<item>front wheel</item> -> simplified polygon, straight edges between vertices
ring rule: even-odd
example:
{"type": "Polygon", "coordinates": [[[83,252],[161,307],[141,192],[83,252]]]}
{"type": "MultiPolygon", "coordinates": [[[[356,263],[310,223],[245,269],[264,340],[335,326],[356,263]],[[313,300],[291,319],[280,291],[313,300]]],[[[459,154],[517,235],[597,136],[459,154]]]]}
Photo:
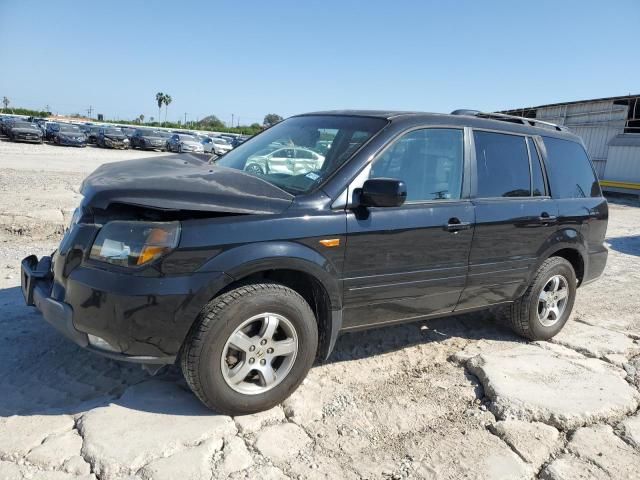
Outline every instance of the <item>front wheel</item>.
{"type": "Polygon", "coordinates": [[[211,301],[201,313],[186,340],[181,355],[181,367],[186,380],[197,397],[208,407],[218,412],[231,415],[248,414],[269,409],[286,399],[300,384],[313,364],[316,354],[318,339],[317,323],[309,305],[298,293],[283,285],[274,283],[247,284],[232,290],[211,301]]]}
{"type": "Polygon", "coordinates": [[[509,306],[505,311],[506,323],[515,333],[531,340],[546,340],[558,334],[567,321],[571,313],[575,299],[577,282],[574,269],[570,262],[561,257],[551,257],[544,261],[537,271],[534,278],[522,297],[509,306]]]}

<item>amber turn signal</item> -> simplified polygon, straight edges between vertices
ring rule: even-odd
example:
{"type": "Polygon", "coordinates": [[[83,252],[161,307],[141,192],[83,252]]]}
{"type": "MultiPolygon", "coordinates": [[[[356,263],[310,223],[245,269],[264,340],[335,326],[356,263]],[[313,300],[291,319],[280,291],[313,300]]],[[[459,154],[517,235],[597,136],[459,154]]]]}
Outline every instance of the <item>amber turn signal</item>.
{"type": "Polygon", "coordinates": [[[319,241],[319,243],[326,247],[338,247],[340,244],[340,240],[339,238],[335,238],[333,239],[324,239],[319,241]]]}

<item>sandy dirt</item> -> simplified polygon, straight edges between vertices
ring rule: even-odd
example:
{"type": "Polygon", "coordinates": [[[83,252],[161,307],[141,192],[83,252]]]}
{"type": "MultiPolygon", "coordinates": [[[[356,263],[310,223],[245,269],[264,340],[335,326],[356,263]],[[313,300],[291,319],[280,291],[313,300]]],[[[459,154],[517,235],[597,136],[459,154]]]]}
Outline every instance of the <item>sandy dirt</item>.
{"type": "Polygon", "coordinates": [[[78,187],[84,176],[102,163],[163,154],[144,152],[13,144],[0,141],[0,478],[200,479],[223,478],[520,479],[639,478],[640,452],[640,204],[629,202],[610,203],[609,262],[603,279],[580,289],[571,321],[553,341],[527,343],[496,324],[493,313],[471,314],[343,335],[328,363],[314,367],[300,389],[282,405],[262,414],[234,418],[213,414],[199,405],[174,367],[150,378],[139,366],[107,360],[76,347],[49,327],[34,309],[25,307],[19,287],[19,261],[28,254],[47,255],[56,247],[71,212],[79,200],[78,187]]]}

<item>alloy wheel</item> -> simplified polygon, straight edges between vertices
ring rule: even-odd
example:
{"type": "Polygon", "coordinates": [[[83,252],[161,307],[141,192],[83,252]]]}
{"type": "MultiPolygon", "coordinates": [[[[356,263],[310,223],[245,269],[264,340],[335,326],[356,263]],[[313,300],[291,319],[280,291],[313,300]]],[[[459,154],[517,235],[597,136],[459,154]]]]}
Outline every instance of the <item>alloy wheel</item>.
{"type": "Polygon", "coordinates": [[[569,293],[568,282],[564,276],[560,275],[554,275],[546,282],[539,295],[537,312],[539,320],[544,327],[549,327],[557,323],[564,313],[569,297],[569,293]]]}
{"type": "Polygon", "coordinates": [[[223,349],[221,360],[222,375],[229,387],[240,393],[250,395],[262,394],[272,389],[284,380],[294,365],[298,350],[298,335],[292,323],[282,315],[271,313],[263,313],[249,318],[237,327],[228,339],[223,349]]]}

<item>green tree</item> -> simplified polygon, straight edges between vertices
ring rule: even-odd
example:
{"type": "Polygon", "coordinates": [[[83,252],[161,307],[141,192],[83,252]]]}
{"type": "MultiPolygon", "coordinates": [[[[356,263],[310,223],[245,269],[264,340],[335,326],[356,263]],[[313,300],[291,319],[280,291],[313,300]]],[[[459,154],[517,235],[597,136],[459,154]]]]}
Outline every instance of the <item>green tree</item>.
{"type": "Polygon", "coordinates": [[[164,104],[165,94],[161,92],[158,92],[155,97],[156,101],[158,106],[159,112],[158,118],[160,118],[161,110],[162,105],[164,104]]]}
{"type": "Polygon", "coordinates": [[[201,119],[197,124],[203,128],[211,130],[217,130],[225,127],[224,123],[215,115],[210,115],[201,119]]]}
{"type": "Polygon", "coordinates": [[[270,127],[278,123],[283,120],[283,119],[284,118],[277,114],[271,113],[264,116],[263,125],[266,127],[270,127]]]}
{"type": "Polygon", "coordinates": [[[138,118],[141,124],[142,123],[144,122],[144,118],[145,118],[144,114],[140,114],[138,118]]]}
{"type": "Polygon", "coordinates": [[[165,123],[167,119],[167,113],[169,104],[172,102],[172,98],[169,94],[165,94],[164,97],[163,101],[165,105],[165,123]]]}
{"type": "Polygon", "coordinates": [[[9,104],[10,104],[10,100],[5,96],[3,96],[3,101],[2,99],[3,107],[4,107],[3,110],[5,110],[7,109],[9,104]]]}

